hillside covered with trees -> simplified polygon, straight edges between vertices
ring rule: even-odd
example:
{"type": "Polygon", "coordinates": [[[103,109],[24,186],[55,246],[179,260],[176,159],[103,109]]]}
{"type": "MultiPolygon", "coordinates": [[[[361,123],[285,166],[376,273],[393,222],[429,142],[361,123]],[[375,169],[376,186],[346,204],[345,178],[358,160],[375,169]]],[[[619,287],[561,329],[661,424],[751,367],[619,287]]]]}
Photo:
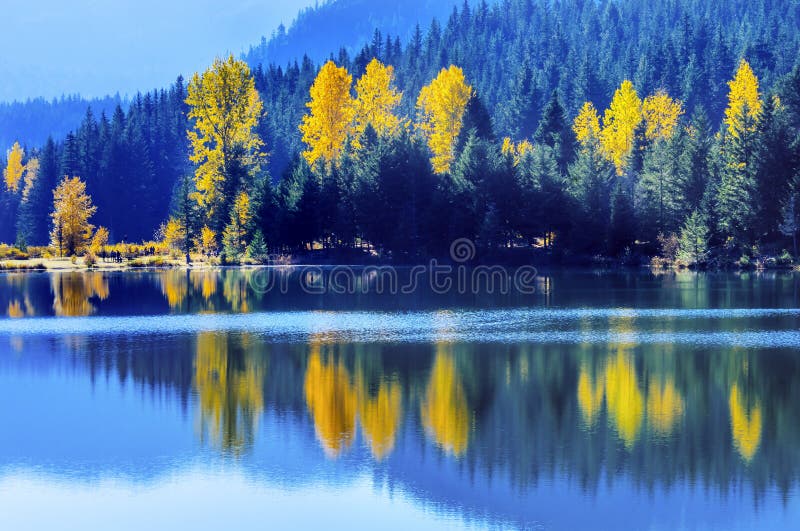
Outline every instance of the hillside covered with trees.
{"type": "Polygon", "coordinates": [[[612,2],[508,0],[492,6],[464,4],[442,25],[434,21],[425,32],[417,29],[407,41],[378,33],[355,55],[343,50],[320,67],[307,57],[286,67],[222,59],[187,83],[181,78],[170,88],[137,97],[126,112],[120,106],[110,115],[88,112],[79,130],[36,149],[15,146],[8,154],[0,220],[0,239],[23,246],[53,241],[52,191],[65,176],[80,176],[97,209],[91,223],[107,228],[112,242],[149,240],[158,229],[181,250],[221,251],[228,260],[308,249],[370,247],[388,257],[405,260],[446,254],[453,239],[473,238],[487,258],[514,249],[535,249],[558,258],[604,256],[630,260],[659,254],[691,264],[746,264],[765,255],[797,255],[800,143],[800,5],[792,1],[718,3],[622,0],[612,2]]]}

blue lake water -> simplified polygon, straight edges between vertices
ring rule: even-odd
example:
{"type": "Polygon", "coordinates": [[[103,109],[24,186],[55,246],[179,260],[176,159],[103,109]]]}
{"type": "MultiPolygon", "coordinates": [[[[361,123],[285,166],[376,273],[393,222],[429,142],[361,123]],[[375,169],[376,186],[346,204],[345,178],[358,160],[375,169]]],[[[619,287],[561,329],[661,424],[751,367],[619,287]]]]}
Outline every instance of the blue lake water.
{"type": "MultiPolygon", "coordinates": [[[[534,293],[474,291],[383,293],[377,288],[348,293],[298,289],[299,270],[276,270],[286,289],[265,290],[261,270],[229,271],[5,274],[0,280],[0,529],[117,529],[326,528],[781,529],[800,527],[800,276],[789,273],[675,274],[575,272],[539,273],[534,293]]],[[[359,288],[376,287],[362,277],[359,288]]]]}

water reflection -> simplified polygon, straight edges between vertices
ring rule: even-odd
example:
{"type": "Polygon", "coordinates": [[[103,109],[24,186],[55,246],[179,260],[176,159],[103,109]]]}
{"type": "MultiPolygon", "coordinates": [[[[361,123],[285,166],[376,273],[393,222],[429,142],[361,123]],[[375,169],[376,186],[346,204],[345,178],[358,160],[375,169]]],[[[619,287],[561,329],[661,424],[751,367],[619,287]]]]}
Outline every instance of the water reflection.
{"type": "Polygon", "coordinates": [[[470,418],[464,387],[457,369],[451,347],[443,344],[438,344],[434,363],[430,375],[421,409],[421,418],[427,435],[435,441],[437,445],[447,453],[456,456],[462,456],[467,448],[469,440],[470,418]]]}
{"type": "Polygon", "coordinates": [[[762,432],[762,415],[760,402],[752,396],[744,396],[740,390],[738,384],[734,383],[730,392],[729,402],[731,421],[731,429],[734,443],[737,450],[745,461],[750,462],[753,458],[760,445],[762,432]]]}
{"type": "Polygon", "coordinates": [[[208,332],[198,335],[194,367],[194,386],[198,395],[199,409],[198,423],[201,441],[208,436],[215,447],[237,455],[253,446],[258,419],[264,408],[262,389],[264,378],[263,359],[249,354],[247,337],[233,339],[224,334],[208,332]]]}
{"type": "Polygon", "coordinates": [[[0,307],[7,315],[0,330],[0,403],[15,405],[0,409],[0,479],[44,471],[57,479],[77,477],[87,485],[100,485],[105,477],[125,477],[135,484],[174,477],[199,464],[223,474],[234,469],[248,485],[272,485],[288,494],[323,481],[335,491],[365,480],[376,498],[404,495],[430,512],[474,519],[477,526],[524,527],[572,518],[566,528],[590,527],[630,512],[629,528],[679,528],[687,519],[704,518],[709,527],[731,527],[737,517],[755,523],[797,506],[800,481],[800,360],[795,349],[773,347],[770,333],[797,334],[798,313],[774,311],[681,313],[698,302],[722,308],[792,308],[791,280],[778,276],[756,289],[757,278],[668,276],[648,279],[650,290],[628,290],[644,281],[640,276],[598,278],[607,298],[633,310],[573,310],[572,304],[585,296],[556,275],[548,282],[549,301],[571,304],[558,309],[506,311],[521,301],[499,300],[480,310],[420,295],[416,304],[429,312],[307,311],[364,305],[383,309],[397,303],[386,299],[289,296],[282,301],[253,293],[246,273],[232,270],[127,274],[0,276],[0,307]],[[717,344],[637,341],[643,332],[657,332],[668,338],[685,333],[751,334],[759,347],[747,348],[717,344]],[[64,323],[63,335],[28,332],[42,323],[64,323]],[[277,338],[270,319],[301,332],[277,338]],[[540,335],[482,341],[524,330],[540,335]],[[41,316],[93,316],[85,319],[31,319],[41,316]],[[608,506],[607,520],[588,517],[608,506]],[[169,322],[169,326],[149,329],[148,320],[169,322]],[[598,339],[598,332],[613,332],[613,341],[598,339]],[[84,323],[105,323],[102,333],[84,323]],[[647,313],[640,308],[676,308],[647,313]],[[558,341],[566,333],[577,340],[558,341]]]}
{"type": "Polygon", "coordinates": [[[92,315],[97,310],[91,299],[102,301],[106,300],[110,294],[108,281],[103,273],[90,272],[86,273],[76,272],[70,272],[51,275],[51,287],[53,295],[53,307],[56,317],[78,317],[92,315]]]}

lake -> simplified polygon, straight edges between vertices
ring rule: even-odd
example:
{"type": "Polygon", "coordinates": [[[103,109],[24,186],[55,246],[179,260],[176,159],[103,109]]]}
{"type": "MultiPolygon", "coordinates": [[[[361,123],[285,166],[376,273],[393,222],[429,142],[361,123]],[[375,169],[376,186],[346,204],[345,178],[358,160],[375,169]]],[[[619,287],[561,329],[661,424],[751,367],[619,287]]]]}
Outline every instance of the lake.
{"type": "Polygon", "coordinates": [[[790,273],[717,274],[579,271],[537,272],[522,289],[479,282],[436,287],[426,282],[403,289],[416,272],[402,269],[394,280],[378,269],[280,268],[268,270],[169,271],[9,274],[0,277],[0,529],[139,529],[318,528],[757,529],[800,528],[800,276],[790,273]]]}

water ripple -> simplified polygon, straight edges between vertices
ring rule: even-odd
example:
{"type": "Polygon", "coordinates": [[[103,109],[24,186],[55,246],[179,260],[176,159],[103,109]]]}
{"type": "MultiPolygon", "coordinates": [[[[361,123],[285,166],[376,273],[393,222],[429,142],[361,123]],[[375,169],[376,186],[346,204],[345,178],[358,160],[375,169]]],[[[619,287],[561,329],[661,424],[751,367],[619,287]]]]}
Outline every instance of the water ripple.
{"type": "Polygon", "coordinates": [[[86,336],[109,335],[188,334],[213,331],[255,333],[272,340],[289,341],[306,341],[310,335],[320,339],[366,342],[426,342],[435,341],[458,342],[608,343],[639,344],[666,343],[700,345],[727,345],[747,347],[800,347],[800,331],[793,321],[786,327],[786,319],[800,319],[800,309],[517,309],[505,310],[427,312],[286,312],[239,314],[198,314],[124,317],[34,318],[14,320],[0,319],[0,336],[86,336]],[[723,331],[663,330],[657,329],[668,321],[675,327],[691,325],[691,320],[727,320],[723,331]],[[779,330],[754,328],[753,319],[783,319],[779,330]],[[609,321],[624,320],[627,324],[624,331],[609,330],[609,321]]]}

